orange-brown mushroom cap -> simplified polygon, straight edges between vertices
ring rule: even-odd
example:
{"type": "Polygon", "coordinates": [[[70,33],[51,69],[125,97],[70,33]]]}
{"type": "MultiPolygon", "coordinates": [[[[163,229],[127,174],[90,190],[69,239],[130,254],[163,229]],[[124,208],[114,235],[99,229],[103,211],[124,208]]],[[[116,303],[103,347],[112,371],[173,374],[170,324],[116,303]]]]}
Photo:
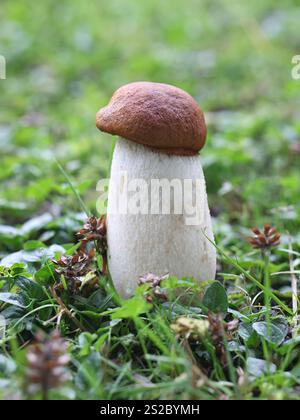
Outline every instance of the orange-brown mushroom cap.
{"type": "Polygon", "coordinates": [[[164,84],[147,82],[137,82],[123,86],[116,91],[107,106],[99,110],[97,114],[96,125],[101,131],[106,132],[169,154],[182,155],[195,155],[205,145],[206,137],[206,126],[204,116],[196,101],[186,92],[176,87],[164,84]]]}

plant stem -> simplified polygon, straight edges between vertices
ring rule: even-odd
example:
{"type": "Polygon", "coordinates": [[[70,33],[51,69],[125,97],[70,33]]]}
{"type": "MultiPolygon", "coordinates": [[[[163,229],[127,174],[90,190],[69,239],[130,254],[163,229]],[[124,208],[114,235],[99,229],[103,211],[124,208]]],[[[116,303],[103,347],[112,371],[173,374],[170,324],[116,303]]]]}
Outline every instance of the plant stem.
{"type": "Polygon", "coordinates": [[[266,310],[266,314],[267,330],[268,336],[270,339],[271,323],[271,291],[270,270],[270,254],[268,250],[263,251],[264,267],[264,284],[265,288],[264,293],[264,297],[266,310]]]}
{"type": "Polygon", "coordinates": [[[295,268],[293,256],[293,251],[292,240],[290,236],[289,239],[289,261],[291,276],[292,299],[292,306],[294,315],[293,318],[293,336],[295,337],[297,333],[298,327],[298,283],[297,278],[295,274],[295,268]]]}
{"type": "Polygon", "coordinates": [[[264,284],[265,288],[264,293],[264,303],[266,310],[267,337],[267,342],[266,340],[262,340],[263,347],[265,355],[267,362],[270,367],[271,360],[268,343],[271,339],[271,304],[272,294],[271,290],[270,267],[270,250],[263,250],[262,255],[264,262],[264,284]]]}
{"type": "Polygon", "coordinates": [[[223,340],[226,356],[228,367],[229,374],[231,382],[233,383],[237,400],[241,400],[240,390],[238,385],[236,372],[232,358],[230,352],[225,330],[223,324],[221,324],[223,340]]]}

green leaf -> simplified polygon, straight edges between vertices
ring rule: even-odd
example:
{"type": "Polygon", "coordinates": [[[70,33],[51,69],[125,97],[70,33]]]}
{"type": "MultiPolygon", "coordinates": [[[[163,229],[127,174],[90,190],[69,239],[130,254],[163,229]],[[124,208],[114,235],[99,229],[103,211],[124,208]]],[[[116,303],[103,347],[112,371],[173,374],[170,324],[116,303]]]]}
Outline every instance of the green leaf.
{"type": "Polygon", "coordinates": [[[277,350],[277,352],[281,355],[285,355],[291,351],[292,349],[300,344],[300,336],[298,336],[296,337],[288,340],[283,343],[277,350]]]}
{"type": "Polygon", "coordinates": [[[151,305],[145,301],[142,297],[135,297],[129,300],[128,300],[123,303],[122,307],[118,308],[113,312],[112,319],[120,319],[129,318],[133,319],[138,317],[140,315],[149,311],[152,305],[151,305]]]}
{"type": "Polygon", "coordinates": [[[249,357],[246,364],[247,366],[247,370],[249,375],[254,377],[258,377],[271,373],[275,373],[277,369],[276,367],[277,366],[272,363],[271,364],[264,360],[255,358],[249,357]]]}
{"type": "Polygon", "coordinates": [[[41,229],[45,228],[46,225],[51,222],[53,218],[51,214],[49,213],[45,213],[30,220],[25,223],[20,229],[21,234],[24,235],[28,235],[40,230],[41,229]]]}
{"type": "Polygon", "coordinates": [[[10,304],[21,308],[25,308],[25,307],[21,302],[21,300],[18,295],[10,293],[0,293],[0,302],[2,302],[10,304]]]}
{"type": "Polygon", "coordinates": [[[15,280],[16,285],[20,288],[22,297],[24,301],[29,302],[35,299],[35,300],[40,301],[47,298],[47,296],[42,286],[38,283],[37,282],[25,277],[21,276],[15,280]]]}
{"type": "Polygon", "coordinates": [[[53,263],[49,262],[49,263],[36,272],[34,277],[36,281],[44,285],[47,285],[49,281],[52,281],[54,276],[54,267],[53,263]]]}
{"type": "Polygon", "coordinates": [[[162,281],[162,287],[165,288],[169,289],[186,288],[192,288],[194,289],[199,287],[193,279],[183,278],[184,279],[179,279],[173,276],[171,276],[162,281]]]}
{"type": "Polygon", "coordinates": [[[18,229],[14,227],[5,225],[0,225],[0,236],[9,237],[15,237],[20,236],[20,233],[18,229]]]}
{"type": "Polygon", "coordinates": [[[24,245],[24,247],[23,247],[25,251],[33,251],[37,249],[46,248],[46,246],[43,242],[39,241],[31,240],[32,241],[27,241],[24,245]]]}
{"type": "Polygon", "coordinates": [[[252,325],[248,323],[241,323],[239,326],[238,332],[240,337],[245,341],[248,341],[251,336],[252,335],[254,330],[253,329],[252,325]]]}
{"type": "Polygon", "coordinates": [[[87,333],[83,333],[79,336],[78,340],[78,344],[80,348],[79,356],[86,356],[90,354],[93,349],[93,344],[97,338],[97,335],[95,334],[87,333]]]}
{"type": "Polygon", "coordinates": [[[33,263],[38,263],[38,262],[42,263],[50,259],[54,258],[56,253],[60,253],[64,252],[64,248],[59,245],[53,245],[48,248],[39,248],[32,251],[21,251],[13,253],[9,255],[1,260],[1,265],[9,267],[17,263],[26,263],[24,264],[33,263]]]}
{"type": "Polygon", "coordinates": [[[243,322],[239,326],[238,332],[239,336],[243,339],[248,346],[249,347],[255,347],[258,341],[258,337],[256,332],[253,328],[252,324],[243,322]]]}
{"type": "Polygon", "coordinates": [[[205,293],[203,300],[203,304],[208,310],[213,312],[216,313],[221,313],[226,314],[228,311],[228,299],[226,291],[223,285],[219,282],[214,282],[213,284],[208,287],[205,293]]]}
{"type": "Polygon", "coordinates": [[[17,228],[9,226],[0,225],[0,248],[4,248],[8,251],[13,251],[22,247],[22,236],[17,228]]]}
{"type": "Polygon", "coordinates": [[[267,341],[271,343],[276,345],[280,345],[284,340],[286,336],[287,330],[286,332],[286,328],[281,328],[272,323],[268,326],[269,325],[265,322],[257,322],[253,323],[253,328],[257,333],[258,335],[262,337],[267,341]]]}
{"type": "Polygon", "coordinates": [[[17,367],[15,361],[11,358],[5,356],[1,354],[0,355],[0,373],[7,374],[5,375],[9,376],[16,371],[17,367]]]}
{"type": "Polygon", "coordinates": [[[247,316],[236,310],[234,310],[230,308],[228,309],[228,313],[232,314],[234,317],[235,318],[242,321],[249,322],[250,322],[250,320],[249,316],[247,316]]]}
{"type": "Polygon", "coordinates": [[[95,344],[95,347],[96,351],[100,352],[102,346],[105,342],[108,337],[109,337],[109,333],[106,333],[101,336],[100,337],[95,344]]]}

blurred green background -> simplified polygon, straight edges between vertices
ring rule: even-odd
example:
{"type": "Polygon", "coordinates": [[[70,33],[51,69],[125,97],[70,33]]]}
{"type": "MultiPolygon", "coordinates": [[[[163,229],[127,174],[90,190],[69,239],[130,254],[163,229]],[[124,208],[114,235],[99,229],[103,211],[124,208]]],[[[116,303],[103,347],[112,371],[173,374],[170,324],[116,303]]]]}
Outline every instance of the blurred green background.
{"type": "Polygon", "coordinates": [[[100,107],[106,104],[115,89],[128,82],[145,80],[169,83],[185,89],[195,97],[206,114],[209,130],[208,145],[201,153],[207,179],[211,208],[216,220],[216,229],[225,243],[231,238],[232,229],[245,229],[268,221],[293,233],[295,241],[299,241],[300,216],[299,203],[300,125],[300,82],[291,79],[292,57],[300,52],[300,9],[298,0],[254,0],[250,2],[222,0],[113,0],[107,1],[45,0],[41,2],[1,0],[0,21],[0,53],[7,58],[7,81],[0,80],[0,142],[1,146],[0,185],[0,255],[15,250],[22,245],[22,232],[15,229],[33,216],[42,216],[37,223],[47,223],[49,228],[42,241],[66,240],[80,218],[80,205],[52,156],[60,162],[80,192],[87,206],[93,210],[96,203],[96,182],[108,173],[114,138],[95,129],[95,114],[100,107]]]}

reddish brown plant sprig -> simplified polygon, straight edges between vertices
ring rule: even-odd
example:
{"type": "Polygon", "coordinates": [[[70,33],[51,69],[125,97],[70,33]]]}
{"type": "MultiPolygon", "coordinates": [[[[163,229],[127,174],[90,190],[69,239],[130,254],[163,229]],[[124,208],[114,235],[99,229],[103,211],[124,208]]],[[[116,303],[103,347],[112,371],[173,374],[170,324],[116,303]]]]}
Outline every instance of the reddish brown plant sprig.
{"type": "Polygon", "coordinates": [[[106,216],[102,215],[99,219],[93,216],[88,219],[84,226],[77,234],[77,236],[80,240],[80,250],[86,250],[88,244],[91,243],[96,246],[96,250],[102,257],[103,264],[102,269],[102,274],[105,275],[107,271],[107,237],[106,216]]]}
{"type": "MultiPolygon", "coordinates": [[[[81,289],[82,283],[81,279],[95,270],[93,266],[97,250],[102,256],[102,261],[101,274],[105,275],[107,271],[107,257],[106,220],[104,215],[98,219],[94,216],[89,218],[82,229],[77,234],[79,240],[79,250],[72,256],[63,256],[58,260],[53,260],[53,263],[58,267],[54,270],[59,276],[63,275],[67,282],[68,288],[72,293],[79,293],[81,289]]],[[[93,283],[89,282],[91,293],[97,286],[97,282],[92,281],[93,283]]],[[[63,289],[63,285],[61,284],[56,288],[63,289]]]]}
{"type": "Polygon", "coordinates": [[[147,273],[147,274],[140,277],[138,282],[139,286],[145,284],[149,285],[149,288],[146,293],[146,300],[150,303],[152,303],[155,298],[161,301],[166,301],[167,299],[167,295],[165,291],[161,288],[161,282],[166,279],[169,275],[162,276],[158,276],[152,273],[147,273]]]}
{"type": "Polygon", "coordinates": [[[106,254],[107,250],[107,238],[106,219],[104,215],[98,219],[94,216],[89,218],[84,226],[77,234],[77,235],[80,240],[81,245],[81,249],[85,249],[88,243],[95,242],[97,250],[102,256],[106,254]]]}
{"type": "Polygon", "coordinates": [[[257,228],[252,229],[254,236],[249,238],[249,242],[254,249],[258,249],[265,250],[279,245],[281,236],[280,234],[275,227],[271,227],[268,223],[264,227],[263,231],[257,228]]]}
{"type": "Polygon", "coordinates": [[[80,278],[85,276],[93,270],[92,264],[93,264],[95,253],[94,249],[92,249],[86,254],[82,249],[72,256],[62,256],[59,261],[53,260],[53,263],[58,267],[54,270],[59,276],[63,275],[67,282],[68,287],[71,293],[78,293],[81,287],[81,282],[80,278]]]}
{"type": "Polygon", "coordinates": [[[208,315],[209,329],[210,335],[213,343],[216,349],[217,355],[223,367],[227,365],[227,357],[224,342],[224,340],[231,341],[233,333],[235,332],[238,326],[238,322],[237,320],[227,323],[225,323],[222,316],[215,315],[212,313],[208,315]]]}
{"type": "Polygon", "coordinates": [[[36,336],[36,342],[29,347],[27,354],[27,389],[30,394],[41,392],[43,400],[47,400],[49,396],[49,392],[53,389],[58,387],[70,380],[70,375],[67,367],[70,361],[70,357],[67,350],[67,343],[61,337],[59,331],[55,331],[47,337],[43,332],[39,332],[36,336]]]}
{"type": "Polygon", "coordinates": [[[95,255],[95,250],[91,249],[88,254],[87,254],[81,250],[77,253],[72,256],[63,256],[57,261],[54,263],[60,267],[54,270],[57,274],[61,275],[63,274],[67,278],[80,277],[85,275],[89,272],[91,263],[95,255]]]}

